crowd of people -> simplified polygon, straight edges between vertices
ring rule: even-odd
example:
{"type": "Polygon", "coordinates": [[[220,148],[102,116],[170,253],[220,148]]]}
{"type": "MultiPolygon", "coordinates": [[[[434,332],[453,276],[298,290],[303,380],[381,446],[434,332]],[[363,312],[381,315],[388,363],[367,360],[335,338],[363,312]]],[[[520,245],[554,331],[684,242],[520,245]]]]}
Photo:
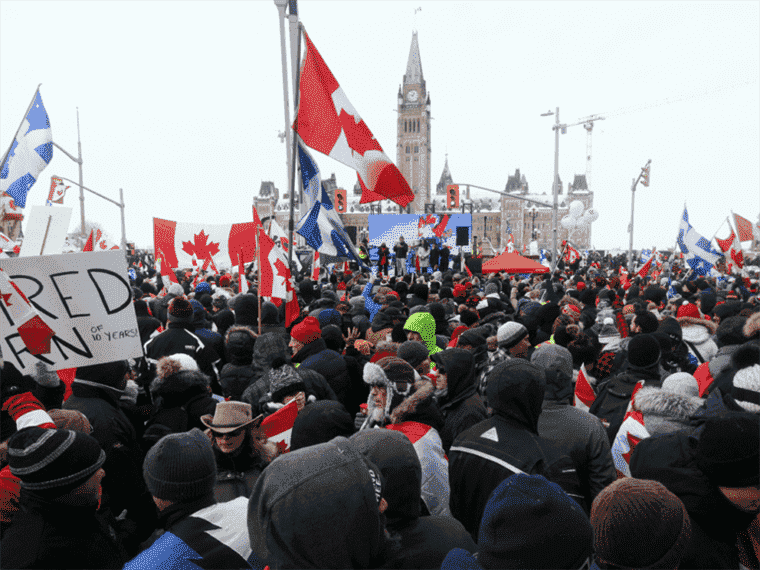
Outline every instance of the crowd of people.
{"type": "MultiPolygon", "coordinates": [[[[319,282],[299,274],[296,285],[301,315],[286,327],[284,303],[257,297],[255,272],[249,269],[250,290],[240,292],[234,274],[209,275],[200,280],[179,271],[173,285],[144,263],[133,279],[134,306],[145,357],[78,368],[70,386],[40,363],[33,375],[22,375],[8,359],[2,363],[2,433],[0,483],[1,562],[3,568],[481,568],[760,568],[760,303],[757,267],[735,276],[693,277],[676,258],[663,265],[656,279],[620,275],[621,258],[595,257],[536,276],[460,273],[423,244],[417,273],[396,265],[390,278],[391,252],[383,243],[379,268],[325,272],[319,282]],[[288,448],[268,439],[262,421],[295,401],[297,412],[288,448]],[[615,462],[612,451],[632,411],[641,415],[646,435],[628,436],[625,473],[615,462]],[[580,377],[592,390],[589,406],[579,405],[575,390],[580,377]]],[[[410,253],[408,244],[394,244],[395,260],[410,253]]]]}

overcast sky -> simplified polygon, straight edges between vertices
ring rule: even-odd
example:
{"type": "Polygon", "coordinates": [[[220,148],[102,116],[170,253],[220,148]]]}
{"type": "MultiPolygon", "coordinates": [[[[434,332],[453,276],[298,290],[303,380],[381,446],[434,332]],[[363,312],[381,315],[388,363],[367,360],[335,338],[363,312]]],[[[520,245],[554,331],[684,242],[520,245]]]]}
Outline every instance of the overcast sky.
{"type": "MultiPolygon", "coordinates": [[[[559,106],[561,122],[570,123],[595,113],[608,117],[594,127],[590,184],[600,216],[593,226],[592,243],[597,248],[627,247],[632,182],[648,159],[652,159],[651,187],[637,189],[634,247],[673,247],[684,201],[695,229],[710,238],[732,210],[756,222],[760,208],[760,2],[423,2],[419,1],[299,2],[302,23],[348,97],[390,157],[395,160],[396,95],[405,70],[413,29],[418,30],[423,72],[432,101],[432,187],[438,182],[447,152],[453,180],[501,190],[518,167],[534,193],[550,193],[554,161],[553,117],[539,116],[559,106]]],[[[250,221],[252,198],[263,181],[273,180],[283,194],[286,187],[286,151],[277,134],[284,129],[283,94],[278,13],[273,1],[195,2],[24,2],[0,1],[0,152],[7,150],[38,83],[52,126],[53,140],[75,156],[77,151],[76,107],[80,112],[85,185],[117,200],[120,187],[125,192],[127,237],[141,247],[152,247],[152,217],[211,223],[250,221]]],[[[560,137],[559,172],[564,185],[586,170],[586,131],[579,124],[560,137]]],[[[29,194],[27,205],[44,205],[52,174],[78,180],[77,165],[55,148],[53,160],[29,194]]],[[[101,223],[116,242],[120,237],[119,208],[88,193],[85,204],[87,218],[101,223]]],[[[350,189],[357,179],[353,170],[316,153],[323,178],[335,171],[339,185],[350,189]]],[[[71,231],[80,225],[78,191],[72,186],[64,204],[73,207],[71,231]]],[[[718,237],[729,235],[724,223],[718,237]]]]}

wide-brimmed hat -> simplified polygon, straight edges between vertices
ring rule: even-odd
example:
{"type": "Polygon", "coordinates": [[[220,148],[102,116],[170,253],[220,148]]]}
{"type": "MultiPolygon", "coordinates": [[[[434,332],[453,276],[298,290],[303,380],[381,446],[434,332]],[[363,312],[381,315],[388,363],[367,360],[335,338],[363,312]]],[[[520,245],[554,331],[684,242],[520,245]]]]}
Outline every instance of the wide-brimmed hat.
{"type": "Polygon", "coordinates": [[[228,433],[255,422],[258,426],[263,418],[263,414],[253,419],[251,405],[247,403],[230,401],[217,403],[214,415],[208,414],[201,416],[201,422],[212,431],[220,433],[228,433]]]}

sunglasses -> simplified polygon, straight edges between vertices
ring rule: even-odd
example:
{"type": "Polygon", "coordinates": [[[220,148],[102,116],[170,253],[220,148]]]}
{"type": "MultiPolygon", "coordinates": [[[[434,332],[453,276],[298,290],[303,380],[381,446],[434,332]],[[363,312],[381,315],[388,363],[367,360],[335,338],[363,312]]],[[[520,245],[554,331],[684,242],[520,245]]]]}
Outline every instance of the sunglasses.
{"type": "Polygon", "coordinates": [[[244,426],[235,430],[231,432],[224,433],[218,432],[214,432],[214,437],[219,438],[223,438],[227,437],[232,438],[237,437],[243,434],[247,426],[244,426]]]}

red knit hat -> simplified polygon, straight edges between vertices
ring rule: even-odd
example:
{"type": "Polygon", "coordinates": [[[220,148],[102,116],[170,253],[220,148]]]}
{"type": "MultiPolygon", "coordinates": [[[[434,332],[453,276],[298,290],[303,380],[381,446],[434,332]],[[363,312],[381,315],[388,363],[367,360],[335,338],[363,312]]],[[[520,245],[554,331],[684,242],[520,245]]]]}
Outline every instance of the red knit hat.
{"type": "Polygon", "coordinates": [[[701,318],[698,308],[692,303],[685,302],[678,308],[677,315],[678,318],[685,317],[701,318]]]}
{"type": "Polygon", "coordinates": [[[321,337],[322,332],[321,329],[320,324],[317,318],[309,316],[292,328],[290,336],[300,343],[307,344],[321,337]]]}
{"type": "Polygon", "coordinates": [[[579,291],[583,291],[586,287],[585,283],[583,281],[579,281],[576,285],[576,289],[579,291]]]}
{"type": "Polygon", "coordinates": [[[221,276],[220,279],[219,283],[220,287],[229,287],[231,283],[232,279],[230,275],[224,274],[226,275],[221,276]]]}
{"type": "Polygon", "coordinates": [[[460,297],[465,297],[466,295],[466,287],[462,284],[457,284],[456,286],[455,284],[453,291],[453,295],[455,298],[460,297]]]}

